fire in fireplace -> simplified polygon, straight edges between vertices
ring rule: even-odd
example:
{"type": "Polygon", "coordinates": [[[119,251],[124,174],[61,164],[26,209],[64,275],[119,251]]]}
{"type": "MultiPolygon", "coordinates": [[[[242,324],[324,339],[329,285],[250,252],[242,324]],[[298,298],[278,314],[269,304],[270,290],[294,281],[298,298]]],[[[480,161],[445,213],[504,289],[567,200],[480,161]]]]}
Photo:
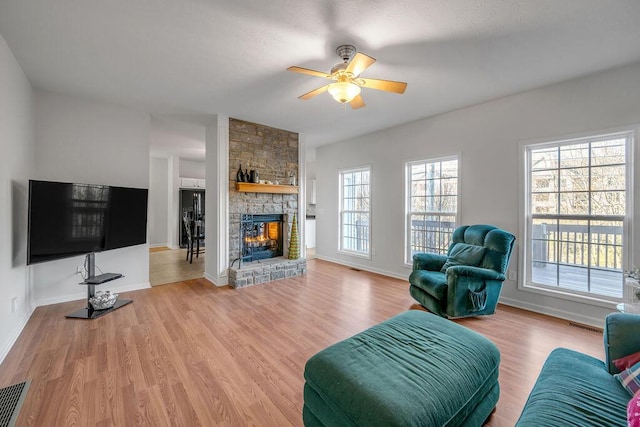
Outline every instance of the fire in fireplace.
{"type": "Polygon", "coordinates": [[[284,215],[280,214],[243,214],[241,217],[240,230],[240,255],[239,259],[240,263],[281,256],[283,255],[283,231],[284,215]]]}

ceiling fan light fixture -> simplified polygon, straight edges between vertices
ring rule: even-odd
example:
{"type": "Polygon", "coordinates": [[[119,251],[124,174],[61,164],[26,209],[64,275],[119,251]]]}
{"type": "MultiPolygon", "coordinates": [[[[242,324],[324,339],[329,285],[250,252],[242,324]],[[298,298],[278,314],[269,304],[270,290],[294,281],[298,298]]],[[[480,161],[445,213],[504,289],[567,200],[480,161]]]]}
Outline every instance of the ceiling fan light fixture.
{"type": "Polygon", "coordinates": [[[400,94],[404,93],[407,86],[406,82],[365,78],[361,78],[361,74],[369,67],[375,63],[376,59],[360,52],[356,52],[355,46],[349,45],[340,45],[335,52],[342,58],[343,62],[334,66],[329,73],[314,70],[295,66],[288,67],[287,70],[294,72],[335,81],[303,94],[297,98],[307,100],[327,91],[339,103],[344,104],[349,103],[352,109],[359,109],[366,105],[360,94],[362,87],[376,90],[400,94]]]}
{"type": "Polygon", "coordinates": [[[359,95],[362,89],[357,85],[350,82],[336,82],[328,85],[328,90],[332,97],[338,102],[344,104],[352,101],[355,97],[359,95]]]}

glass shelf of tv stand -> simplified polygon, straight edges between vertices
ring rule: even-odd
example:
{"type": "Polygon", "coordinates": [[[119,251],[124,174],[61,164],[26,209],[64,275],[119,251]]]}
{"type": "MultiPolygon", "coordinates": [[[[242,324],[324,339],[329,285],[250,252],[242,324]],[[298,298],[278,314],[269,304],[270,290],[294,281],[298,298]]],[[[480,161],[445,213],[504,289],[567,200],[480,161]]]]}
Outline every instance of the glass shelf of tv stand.
{"type": "Polygon", "coordinates": [[[107,309],[101,310],[94,310],[89,301],[86,302],[88,306],[84,308],[64,316],[67,318],[94,319],[98,318],[132,302],[134,300],[126,299],[118,299],[113,307],[107,309]]]}
{"type": "Polygon", "coordinates": [[[70,314],[65,315],[66,318],[95,319],[109,313],[134,301],[130,299],[118,299],[112,307],[101,310],[94,309],[89,300],[89,299],[95,295],[95,286],[115,280],[125,276],[119,275],[118,276],[103,282],[97,283],[89,283],[86,281],[78,283],[81,285],[85,285],[88,287],[87,306],[70,314]]]}

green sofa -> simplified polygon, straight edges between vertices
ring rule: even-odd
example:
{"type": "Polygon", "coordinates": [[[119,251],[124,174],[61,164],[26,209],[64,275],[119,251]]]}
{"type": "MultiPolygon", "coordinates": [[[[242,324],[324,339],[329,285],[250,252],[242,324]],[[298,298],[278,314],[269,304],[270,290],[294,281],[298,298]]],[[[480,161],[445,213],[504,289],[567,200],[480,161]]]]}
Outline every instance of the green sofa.
{"type": "Polygon", "coordinates": [[[550,354],[545,363],[516,425],[520,427],[535,426],[556,427],[577,426],[583,427],[590,426],[627,426],[626,408],[631,396],[612,375],[619,372],[612,362],[621,357],[640,351],[640,315],[613,313],[606,318],[604,336],[605,361],[571,350],[562,348],[556,349],[550,354]]]}

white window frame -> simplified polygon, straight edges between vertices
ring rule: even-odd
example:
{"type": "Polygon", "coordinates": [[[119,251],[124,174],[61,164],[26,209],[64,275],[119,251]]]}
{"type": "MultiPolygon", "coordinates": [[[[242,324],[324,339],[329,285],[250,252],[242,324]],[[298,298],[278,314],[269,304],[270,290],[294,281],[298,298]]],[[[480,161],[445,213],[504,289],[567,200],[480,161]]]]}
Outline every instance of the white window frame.
{"type": "MultiPolygon", "coordinates": [[[[460,155],[452,155],[452,156],[406,161],[404,165],[405,179],[405,255],[405,265],[410,266],[412,263],[412,241],[411,236],[412,232],[411,225],[411,217],[415,214],[427,215],[443,217],[444,216],[454,216],[454,223],[450,234],[452,234],[454,229],[459,225],[460,189],[460,173],[461,169],[460,164],[460,155]],[[457,190],[456,195],[456,212],[434,211],[415,212],[411,211],[412,203],[412,189],[411,170],[413,166],[423,164],[440,163],[448,161],[457,161],[457,167],[456,184],[457,190]]],[[[446,255],[449,244],[441,249],[440,253],[446,255]]]]}
{"type": "Polygon", "coordinates": [[[371,259],[372,247],[371,231],[372,227],[372,165],[366,165],[358,167],[345,169],[340,170],[338,179],[339,185],[339,209],[338,228],[338,252],[344,254],[367,259],[371,259]],[[362,172],[369,172],[369,183],[368,181],[369,190],[368,201],[369,207],[368,211],[352,210],[348,211],[344,209],[344,175],[362,172]],[[343,230],[343,221],[345,213],[364,214],[368,215],[368,223],[366,239],[367,247],[366,251],[361,251],[345,248],[343,230]]]}
{"type": "MultiPolygon", "coordinates": [[[[634,231],[632,225],[634,206],[634,191],[633,178],[635,174],[633,166],[635,162],[634,152],[636,127],[599,131],[551,140],[526,141],[520,143],[521,159],[520,167],[521,187],[521,194],[520,234],[523,238],[523,242],[518,246],[522,249],[519,261],[519,272],[518,289],[549,296],[608,308],[612,308],[625,297],[624,280],[622,276],[620,285],[623,297],[619,298],[603,295],[536,283],[532,282],[532,248],[532,225],[533,217],[530,204],[531,196],[531,181],[530,158],[531,150],[600,141],[610,139],[626,139],[625,148],[625,207],[626,212],[622,219],[623,228],[622,237],[623,253],[622,257],[623,269],[627,270],[632,263],[633,255],[633,239],[634,231]]],[[[600,218],[609,219],[604,216],[590,215],[577,216],[573,215],[556,215],[562,219],[585,219],[596,220],[600,218]]]]}

